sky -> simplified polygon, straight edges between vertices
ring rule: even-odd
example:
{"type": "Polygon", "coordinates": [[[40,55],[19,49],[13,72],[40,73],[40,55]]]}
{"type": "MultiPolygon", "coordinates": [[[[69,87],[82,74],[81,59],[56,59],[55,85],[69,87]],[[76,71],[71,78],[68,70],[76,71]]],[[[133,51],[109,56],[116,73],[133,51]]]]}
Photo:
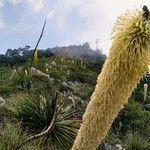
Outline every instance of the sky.
{"type": "Polygon", "coordinates": [[[132,10],[141,9],[144,4],[150,7],[150,0],[0,0],[0,54],[5,53],[8,48],[14,49],[15,48],[23,47],[26,45],[30,45],[33,49],[40,35],[44,20],[45,17],[47,21],[45,31],[42,39],[39,45],[39,49],[44,49],[59,46],[78,45],[83,44],[88,41],[92,49],[96,49],[96,40],[98,37],[98,48],[102,49],[102,53],[108,54],[108,51],[111,45],[111,33],[113,25],[117,17],[124,13],[125,11],[132,10]]]}

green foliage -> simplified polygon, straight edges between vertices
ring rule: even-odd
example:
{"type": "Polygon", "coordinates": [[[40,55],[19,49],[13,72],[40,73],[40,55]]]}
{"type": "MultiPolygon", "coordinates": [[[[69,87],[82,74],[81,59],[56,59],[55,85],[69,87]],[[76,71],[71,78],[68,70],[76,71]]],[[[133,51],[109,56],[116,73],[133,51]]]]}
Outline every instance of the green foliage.
{"type": "Polygon", "coordinates": [[[110,130],[105,139],[106,142],[112,145],[114,145],[120,143],[119,137],[111,131],[110,130]]]}
{"type": "Polygon", "coordinates": [[[146,109],[149,110],[150,110],[150,104],[146,104],[142,106],[146,109]]]}
{"type": "MultiPolygon", "coordinates": [[[[71,58],[54,56],[50,58],[40,58],[35,67],[40,70],[44,73],[49,75],[54,80],[50,82],[48,78],[34,75],[32,77],[25,75],[25,70],[29,67],[30,63],[29,61],[21,68],[23,68],[19,75],[16,73],[12,73],[14,69],[10,67],[0,67],[0,92],[5,99],[9,98],[7,102],[9,106],[5,107],[0,107],[0,122],[5,128],[0,128],[3,131],[0,134],[0,139],[3,138],[0,142],[0,150],[5,148],[7,150],[8,143],[14,147],[15,145],[20,143],[20,139],[18,142],[16,137],[23,139],[27,138],[29,135],[37,134],[45,130],[50,125],[53,115],[54,110],[52,106],[52,102],[55,97],[55,91],[59,91],[61,93],[59,97],[58,110],[53,129],[50,134],[44,136],[44,137],[22,146],[22,149],[27,149],[31,150],[34,149],[38,150],[42,148],[44,149],[57,150],[69,150],[74,140],[78,127],[78,121],[74,119],[81,119],[81,116],[84,111],[86,106],[95,86],[97,77],[99,73],[103,63],[101,62],[97,62],[95,63],[73,59],[71,58]],[[13,143],[9,143],[11,140],[5,141],[6,131],[9,131],[6,139],[9,139],[9,135],[11,134],[10,139],[14,137],[14,141],[11,142],[13,143]],[[74,104],[69,100],[68,100],[66,96],[74,97],[79,99],[75,99],[74,104]],[[27,89],[28,82],[29,80],[32,88],[28,91],[27,89]],[[8,120],[13,123],[7,125],[5,124],[5,120],[8,120]],[[12,130],[16,130],[12,135],[10,130],[7,130],[8,126],[12,130]],[[22,130],[27,130],[27,135],[22,132],[22,130]],[[69,91],[67,96],[62,95],[68,91],[69,91]],[[56,63],[56,65],[51,65],[52,61],[56,63]],[[7,107],[9,108],[11,105],[11,114],[7,107]],[[67,86],[63,85],[62,82],[66,82],[67,86]],[[19,121],[20,126],[17,125],[19,121]],[[73,110],[79,110],[76,112],[73,110]],[[20,131],[16,131],[17,128],[20,131]]],[[[143,98],[143,84],[147,82],[149,83],[149,80],[145,81],[141,80],[141,82],[131,97],[137,101],[130,100],[129,104],[120,112],[118,116],[115,120],[111,131],[106,138],[106,142],[114,145],[120,143],[120,140],[124,140],[129,132],[138,132],[140,136],[149,138],[150,132],[150,122],[149,99],[150,89],[148,89],[148,96],[146,101],[142,106],[143,98]]],[[[129,146],[131,142],[126,141],[127,145],[129,146]]],[[[147,140],[143,138],[143,142],[147,140]]]]}
{"type": "Polygon", "coordinates": [[[12,94],[15,90],[16,89],[12,86],[8,84],[9,85],[1,85],[0,88],[0,92],[2,95],[6,95],[6,96],[10,95],[11,92],[12,94]]]}
{"type": "Polygon", "coordinates": [[[81,98],[86,101],[88,101],[88,100],[90,97],[94,89],[94,84],[93,86],[89,86],[89,84],[83,83],[85,84],[80,84],[75,87],[74,92],[75,94],[81,98]]]}
{"type": "Polygon", "coordinates": [[[9,94],[14,92],[15,90],[15,88],[11,85],[10,76],[12,73],[12,68],[10,67],[0,67],[0,93],[1,95],[5,95],[8,96],[9,94]]]}
{"type": "Polygon", "coordinates": [[[77,120],[73,119],[73,118],[75,114],[76,113],[72,111],[71,108],[67,107],[61,110],[60,111],[56,119],[56,120],[53,131],[52,132],[50,136],[52,138],[49,138],[49,142],[56,147],[61,150],[61,149],[64,150],[70,149],[73,143],[77,133],[79,125],[77,120]]]}
{"type": "Polygon", "coordinates": [[[11,72],[12,71],[10,67],[0,67],[0,80],[4,80],[4,79],[8,78],[8,77],[11,72]]]}
{"type": "Polygon", "coordinates": [[[12,72],[9,76],[10,80],[6,82],[9,82],[9,86],[14,88],[14,91],[17,93],[19,91],[27,90],[28,89],[28,85],[30,81],[30,77],[27,73],[26,75],[28,68],[27,66],[22,66],[24,67],[15,67],[13,71],[12,69],[12,72]]]}
{"type": "MultiPolygon", "coordinates": [[[[29,95],[25,94],[27,95],[21,95],[18,97],[14,97],[14,99],[18,99],[15,103],[11,110],[12,110],[13,113],[16,119],[21,122],[22,127],[32,134],[36,134],[43,131],[44,130],[49,126],[51,122],[53,117],[54,109],[55,97],[51,97],[50,95],[29,95]]],[[[72,145],[78,129],[78,121],[73,119],[75,112],[69,107],[62,108],[60,104],[59,103],[59,108],[57,114],[54,125],[53,124],[53,129],[49,134],[44,137],[44,143],[47,145],[57,147],[62,149],[64,148],[65,150],[71,148],[72,145]]]]}
{"type": "Polygon", "coordinates": [[[126,145],[126,149],[129,150],[149,150],[150,148],[150,140],[140,136],[141,135],[135,134],[129,134],[127,138],[126,145]]]}
{"type": "MultiPolygon", "coordinates": [[[[0,150],[16,150],[17,147],[27,136],[26,132],[22,130],[19,124],[15,124],[13,123],[7,122],[3,130],[0,134],[0,150]]],[[[20,150],[41,150],[40,146],[41,142],[40,140],[36,141],[35,141],[27,145],[23,145],[20,150]]]]}
{"type": "Polygon", "coordinates": [[[0,124],[1,122],[0,126],[3,125],[5,117],[8,116],[9,112],[7,109],[6,102],[0,102],[0,124]]]}
{"type": "MultiPolygon", "coordinates": [[[[33,51],[33,55],[29,60],[24,66],[19,68],[15,67],[15,71],[8,72],[8,70],[4,68],[0,68],[0,93],[9,95],[10,93],[11,96],[5,109],[0,107],[0,115],[2,115],[2,118],[0,118],[0,123],[3,123],[2,131],[0,134],[0,149],[5,150],[14,150],[19,147],[22,149],[27,149],[29,150],[34,149],[38,150],[39,149],[64,150],[70,150],[73,143],[77,132],[78,131],[79,123],[77,119],[75,119],[76,111],[72,107],[72,105],[67,105],[66,99],[63,103],[60,96],[59,103],[57,103],[58,97],[54,93],[56,86],[52,87],[49,76],[59,83],[62,82],[59,80],[67,80],[80,81],[78,82],[93,84],[95,80],[96,74],[92,70],[89,74],[86,68],[86,64],[81,60],[75,60],[75,61],[70,58],[64,58],[52,57],[49,63],[44,57],[39,61],[35,63],[35,58],[37,61],[37,48],[40,41],[42,37],[45,26],[46,20],[45,20],[41,34],[37,43],[33,51]],[[51,125],[52,123],[52,127],[50,131],[43,135],[43,137],[33,141],[29,141],[27,140],[29,135],[37,135],[46,131],[51,125]],[[5,113],[10,115],[9,123],[4,122],[5,113]],[[29,143],[23,143],[26,145],[22,145],[22,141],[26,141],[26,139],[29,143]],[[44,77],[39,75],[40,73],[45,75],[44,77]],[[12,96],[12,92],[14,95],[16,96],[12,96]],[[38,71],[38,75],[36,74],[38,71]]],[[[11,65],[15,65],[19,59],[17,52],[11,50],[8,52],[13,52],[17,54],[11,61],[11,65]]],[[[66,90],[70,91],[71,87],[66,90]]]]}
{"type": "Polygon", "coordinates": [[[142,135],[148,137],[149,137],[150,133],[150,111],[144,110],[142,106],[137,102],[133,100],[130,100],[129,104],[121,111],[119,115],[114,122],[112,128],[117,135],[117,131],[119,135],[124,134],[125,134],[130,131],[134,132],[138,132],[137,131],[142,135]]]}
{"type": "Polygon", "coordinates": [[[49,76],[52,78],[62,80],[63,78],[63,73],[61,73],[61,71],[55,69],[51,69],[49,72],[49,76]]]}
{"type": "Polygon", "coordinates": [[[150,95],[149,97],[150,93],[150,78],[149,74],[145,74],[147,75],[144,75],[142,79],[141,78],[139,85],[138,83],[137,87],[133,93],[132,96],[134,99],[136,101],[142,104],[149,104],[150,102],[150,95]],[[148,86],[147,92],[146,101],[144,101],[144,84],[147,84],[148,86]]]}
{"type": "Polygon", "coordinates": [[[36,65],[34,67],[40,70],[45,73],[46,71],[46,64],[45,66],[46,62],[46,58],[40,58],[40,62],[39,60],[36,65]]]}
{"type": "Polygon", "coordinates": [[[68,80],[73,81],[75,81],[83,83],[87,83],[92,85],[93,83],[95,86],[96,82],[96,79],[98,74],[89,70],[86,69],[86,68],[78,66],[79,67],[73,66],[68,68],[70,69],[70,75],[68,76],[68,80]]]}
{"type": "Polygon", "coordinates": [[[144,93],[141,91],[137,91],[135,94],[134,98],[137,102],[142,103],[144,98],[144,93]]]}
{"type": "Polygon", "coordinates": [[[14,125],[14,124],[12,125],[11,123],[7,123],[4,129],[0,134],[0,140],[1,138],[0,143],[0,149],[3,150],[15,150],[15,149],[18,143],[19,144],[22,140],[24,136],[25,138],[25,135],[22,131],[19,125],[14,125]]]}
{"type": "Polygon", "coordinates": [[[16,118],[20,121],[22,121],[22,125],[26,128],[34,133],[35,132],[39,132],[43,130],[43,129],[49,125],[52,119],[52,115],[53,110],[52,105],[52,101],[51,97],[44,97],[41,95],[30,95],[26,94],[24,95],[19,95],[16,97],[13,98],[17,100],[16,102],[12,108],[12,111],[15,117],[16,118]]]}

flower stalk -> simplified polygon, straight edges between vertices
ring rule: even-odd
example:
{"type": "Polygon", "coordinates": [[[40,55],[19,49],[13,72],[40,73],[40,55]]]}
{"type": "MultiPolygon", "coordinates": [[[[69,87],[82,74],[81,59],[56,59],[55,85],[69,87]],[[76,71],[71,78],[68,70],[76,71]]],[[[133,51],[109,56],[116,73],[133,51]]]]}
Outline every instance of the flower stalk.
{"type": "Polygon", "coordinates": [[[110,49],[109,55],[103,67],[102,71],[97,80],[97,84],[94,92],[83,116],[83,120],[77,136],[73,146],[71,150],[95,150],[100,142],[104,139],[112,124],[114,120],[117,116],[120,110],[122,109],[123,105],[127,103],[130,96],[132,92],[137,85],[143,75],[147,70],[148,65],[150,60],[150,29],[149,12],[146,6],[144,6],[143,11],[129,12],[122,16],[118,18],[114,27],[113,34],[112,45],[110,49]]]}

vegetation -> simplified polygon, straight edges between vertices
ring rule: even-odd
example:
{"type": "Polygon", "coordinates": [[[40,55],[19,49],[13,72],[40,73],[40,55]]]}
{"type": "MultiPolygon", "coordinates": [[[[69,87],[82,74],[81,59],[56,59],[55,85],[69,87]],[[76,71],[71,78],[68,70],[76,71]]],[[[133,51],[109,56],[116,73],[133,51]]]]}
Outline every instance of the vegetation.
{"type": "Polygon", "coordinates": [[[127,138],[128,141],[127,142],[126,149],[129,150],[149,150],[150,148],[150,143],[148,138],[142,137],[137,134],[129,134],[127,138]]]}
{"type": "MultiPolygon", "coordinates": [[[[18,150],[16,149],[25,150],[25,149],[32,150],[42,150],[46,149],[55,150],[70,150],[77,134],[82,118],[83,113],[95,88],[97,77],[101,70],[104,62],[104,60],[98,60],[92,61],[88,59],[67,57],[68,56],[45,55],[41,56],[35,63],[33,52],[33,59],[27,59],[24,61],[1,63],[0,68],[0,150],[18,150]],[[31,60],[33,61],[31,65],[31,60]]],[[[114,121],[110,130],[103,142],[104,143],[98,147],[105,147],[109,150],[116,149],[116,145],[120,145],[127,150],[149,150],[150,148],[150,91],[150,76],[148,72],[147,75],[143,77],[129,99],[129,103],[125,105],[118,115],[118,116],[114,121]],[[145,98],[144,84],[148,84],[148,88],[145,98]]],[[[116,85],[116,82],[120,82],[124,83],[125,79],[119,76],[118,76],[112,84],[116,85]]],[[[111,80],[106,79],[109,85],[111,80]]],[[[108,72],[109,78],[111,73],[109,70],[108,72]]],[[[107,94],[112,90],[110,87],[107,94]]],[[[130,78],[125,82],[129,83],[130,78]]],[[[133,74],[132,78],[136,78],[133,74]]],[[[103,130],[101,126],[99,130],[103,130]]],[[[125,72],[125,69],[120,72],[125,72]]],[[[108,89],[102,89],[105,91],[108,89]]],[[[111,71],[112,69],[112,63],[111,66],[111,71]]]]}
{"type": "Polygon", "coordinates": [[[1,137],[6,140],[6,136],[8,136],[11,143],[5,145],[6,142],[2,140],[1,146],[5,149],[11,149],[12,147],[15,149],[23,149],[27,147],[32,148],[32,146],[38,149],[42,148],[57,149],[63,149],[65,150],[70,149],[73,143],[78,129],[82,114],[87,103],[94,86],[88,81],[96,82],[96,78],[98,73],[98,69],[93,66],[86,61],[79,60],[75,60],[70,58],[64,57],[59,57],[53,56],[49,58],[42,58],[37,62],[36,66],[36,70],[29,72],[28,67],[31,64],[28,62],[22,66],[17,66],[14,68],[8,67],[4,67],[0,68],[1,72],[3,72],[1,75],[2,79],[1,80],[2,85],[7,88],[0,91],[2,97],[5,98],[6,102],[5,106],[1,107],[0,110],[2,126],[0,126],[2,131],[1,137]],[[82,82],[78,80],[79,75],[76,79],[71,80],[70,75],[71,73],[80,71],[81,68],[83,81],[82,82]],[[56,117],[55,118],[52,127],[49,131],[45,133],[51,124],[54,116],[56,117]],[[9,134],[16,137],[13,142],[9,134]],[[14,130],[13,134],[9,133],[8,127],[10,128],[10,132],[14,130]],[[57,111],[55,115],[54,115],[55,107],[57,107],[57,111]],[[84,78],[84,74],[88,74],[88,76],[84,78]],[[55,76],[52,75],[53,71],[55,71],[55,76]],[[13,90],[8,91],[7,87],[13,90]],[[56,98],[56,93],[58,93],[57,101],[56,98]],[[40,134],[43,136],[36,136],[40,134]],[[35,144],[40,143],[37,145],[35,144]]]}
{"type": "MultiPolygon", "coordinates": [[[[72,145],[84,111],[92,93],[95,85],[97,76],[100,70],[94,63],[83,61],[82,67],[84,68],[83,74],[89,74],[85,81],[81,82],[78,80],[71,80],[69,77],[69,72],[76,72],[80,71],[81,66],[76,63],[77,61],[81,63],[82,61],[64,57],[51,56],[53,57],[40,59],[35,67],[50,76],[50,78],[43,76],[38,76],[38,74],[32,74],[30,80],[31,88],[28,90],[26,86],[29,80],[29,79],[25,72],[29,63],[28,62],[22,66],[18,66],[19,71],[21,71],[23,75],[19,77],[19,76],[13,67],[1,67],[0,69],[2,73],[1,76],[2,78],[0,87],[6,87],[0,91],[1,95],[6,101],[5,105],[0,106],[0,123],[1,121],[0,130],[2,131],[0,135],[2,140],[0,144],[3,149],[11,149],[6,145],[11,145],[10,148],[22,145],[19,149],[33,149],[31,148],[39,149],[46,148],[54,150],[60,150],[59,144],[65,150],[70,148],[72,145]],[[57,114],[53,126],[53,130],[49,133],[22,144],[22,141],[25,141],[33,136],[44,132],[50,126],[53,116],[54,107],[52,107],[52,102],[55,98],[56,91],[58,93],[57,114]],[[57,77],[51,76],[54,69],[58,75],[57,77]],[[16,130],[13,134],[9,132],[8,127],[11,128],[10,132],[16,130]],[[23,80],[25,86],[21,87],[21,82],[23,80]],[[15,137],[12,141],[11,138],[10,134],[15,137]],[[3,140],[6,140],[5,136],[7,136],[7,142],[3,140]],[[16,140],[19,135],[19,141],[16,140]],[[7,87],[12,90],[8,91],[7,87]],[[20,70],[21,67],[24,70],[20,70]],[[90,80],[94,83],[89,82],[90,80]]],[[[150,111],[145,108],[144,105],[149,103],[150,87],[148,87],[147,99],[143,104],[143,100],[144,84],[148,83],[149,86],[150,81],[149,74],[143,78],[137,88],[133,93],[128,103],[115,120],[111,129],[111,134],[108,134],[104,143],[114,146],[120,143],[125,147],[129,146],[129,133],[138,132],[138,136],[146,137],[142,140],[148,142],[150,133],[150,111]],[[140,96],[139,92],[142,93],[140,96]]]]}

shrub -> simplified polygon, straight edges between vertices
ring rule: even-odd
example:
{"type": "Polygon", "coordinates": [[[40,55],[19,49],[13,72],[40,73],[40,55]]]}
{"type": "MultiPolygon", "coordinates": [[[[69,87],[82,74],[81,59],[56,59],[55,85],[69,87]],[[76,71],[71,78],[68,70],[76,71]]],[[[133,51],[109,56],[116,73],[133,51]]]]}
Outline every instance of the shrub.
{"type": "MultiPolygon", "coordinates": [[[[17,150],[18,143],[19,145],[27,136],[26,132],[22,130],[19,124],[15,124],[8,122],[7,122],[3,130],[0,134],[0,150],[17,150]]],[[[40,141],[34,141],[36,142],[32,142],[32,143],[27,145],[23,145],[20,150],[40,150],[40,141]]]]}
{"type": "Polygon", "coordinates": [[[150,111],[147,111],[144,109],[142,107],[139,103],[133,100],[130,100],[129,104],[123,109],[115,120],[112,127],[113,130],[117,135],[116,131],[119,131],[119,135],[124,134],[124,135],[130,131],[131,133],[131,131],[135,132],[139,132],[141,135],[149,137],[150,133],[150,111]]]}
{"type": "MultiPolygon", "coordinates": [[[[11,110],[17,120],[22,122],[21,123],[22,127],[32,134],[37,134],[41,132],[42,132],[48,128],[52,121],[54,114],[56,102],[56,98],[55,96],[53,97],[48,94],[46,95],[30,95],[24,94],[26,95],[20,95],[19,97],[15,97],[15,99],[18,99],[15,103],[11,110]]],[[[75,112],[71,110],[71,107],[67,107],[63,108],[62,109],[61,104],[58,103],[58,108],[54,123],[51,132],[43,136],[44,144],[45,145],[52,147],[57,147],[57,149],[66,149],[64,150],[70,149],[72,145],[76,135],[78,128],[78,121],[73,119],[75,112]]]]}
{"type": "Polygon", "coordinates": [[[0,143],[0,149],[3,150],[15,150],[15,149],[18,143],[19,144],[23,138],[23,134],[24,135],[21,129],[18,125],[14,125],[14,124],[12,125],[11,123],[7,123],[4,129],[0,134],[0,140],[1,138],[0,143]]]}
{"type": "Polygon", "coordinates": [[[126,147],[127,150],[149,150],[150,148],[150,141],[147,141],[149,140],[137,134],[132,134],[130,133],[127,138],[127,141],[125,142],[127,142],[125,147],[126,147]]]}

